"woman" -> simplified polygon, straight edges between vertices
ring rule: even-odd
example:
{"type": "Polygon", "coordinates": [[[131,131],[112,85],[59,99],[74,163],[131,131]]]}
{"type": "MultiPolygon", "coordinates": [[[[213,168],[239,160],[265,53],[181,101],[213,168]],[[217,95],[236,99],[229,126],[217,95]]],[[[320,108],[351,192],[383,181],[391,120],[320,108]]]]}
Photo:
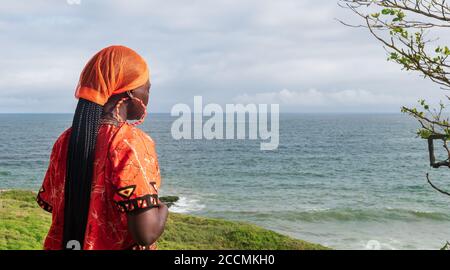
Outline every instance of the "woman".
{"type": "Polygon", "coordinates": [[[53,146],[49,166],[37,198],[38,204],[44,209],[52,213],[52,223],[44,244],[45,249],[152,249],[156,249],[155,242],[163,232],[168,213],[167,207],[158,200],[158,189],[160,185],[160,174],[154,142],[149,136],[135,126],[143,121],[146,114],[150,88],[149,71],[145,60],[132,50],[123,46],[111,46],[100,51],[88,62],[81,74],[75,97],[79,99],[71,127],[62,133],[53,146]],[[138,120],[132,125],[126,120],[138,120]]]}

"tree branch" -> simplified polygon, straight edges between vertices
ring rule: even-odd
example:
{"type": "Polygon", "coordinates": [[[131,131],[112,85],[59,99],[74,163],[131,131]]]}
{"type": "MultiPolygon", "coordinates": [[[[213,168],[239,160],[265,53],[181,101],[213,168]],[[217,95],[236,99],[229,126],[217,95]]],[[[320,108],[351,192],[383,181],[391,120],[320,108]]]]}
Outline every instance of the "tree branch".
{"type": "Polygon", "coordinates": [[[450,196],[450,192],[445,191],[439,188],[432,183],[429,177],[429,173],[426,173],[426,177],[428,182],[432,188],[436,190],[442,194],[449,196],[450,196]]]}

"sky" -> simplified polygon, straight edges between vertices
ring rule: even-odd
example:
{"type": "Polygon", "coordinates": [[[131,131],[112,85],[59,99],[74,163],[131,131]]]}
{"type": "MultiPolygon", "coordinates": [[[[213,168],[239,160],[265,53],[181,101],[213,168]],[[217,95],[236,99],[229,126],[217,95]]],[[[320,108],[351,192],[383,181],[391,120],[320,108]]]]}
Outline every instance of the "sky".
{"type": "Polygon", "coordinates": [[[87,61],[99,50],[110,45],[125,45],[135,50],[145,58],[150,66],[152,86],[149,107],[149,112],[169,112],[176,103],[185,103],[192,106],[195,95],[203,96],[204,103],[216,103],[223,106],[227,103],[278,103],[282,112],[399,112],[402,105],[410,105],[423,98],[436,102],[447,93],[415,73],[404,72],[397,64],[386,61],[386,50],[364,29],[345,27],[336,18],[351,22],[358,22],[353,13],[338,6],[336,0],[283,0],[277,1],[247,0],[181,1],[117,0],[16,0],[2,2],[0,9],[0,113],[73,113],[77,102],[74,94],[80,73],[87,61]]]}

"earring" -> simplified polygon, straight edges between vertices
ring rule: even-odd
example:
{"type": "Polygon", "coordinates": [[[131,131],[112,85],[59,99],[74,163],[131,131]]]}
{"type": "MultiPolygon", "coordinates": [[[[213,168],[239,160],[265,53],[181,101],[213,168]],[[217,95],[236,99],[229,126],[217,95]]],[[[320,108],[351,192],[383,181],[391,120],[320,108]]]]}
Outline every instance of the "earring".
{"type": "Polygon", "coordinates": [[[131,125],[136,126],[140,124],[144,121],[145,118],[147,113],[147,109],[145,105],[142,100],[136,97],[134,97],[130,91],[127,91],[127,93],[128,97],[125,97],[119,100],[115,107],[115,114],[112,116],[120,123],[124,122],[127,120],[123,120],[120,116],[120,114],[119,110],[122,103],[128,100],[135,100],[139,103],[143,110],[143,113],[139,119],[131,124],[131,125]]]}
{"type": "Polygon", "coordinates": [[[143,110],[143,112],[140,118],[136,121],[131,124],[134,126],[136,126],[144,122],[144,120],[147,114],[147,108],[141,99],[137,98],[133,96],[132,95],[131,99],[134,100],[138,101],[143,110]]]}

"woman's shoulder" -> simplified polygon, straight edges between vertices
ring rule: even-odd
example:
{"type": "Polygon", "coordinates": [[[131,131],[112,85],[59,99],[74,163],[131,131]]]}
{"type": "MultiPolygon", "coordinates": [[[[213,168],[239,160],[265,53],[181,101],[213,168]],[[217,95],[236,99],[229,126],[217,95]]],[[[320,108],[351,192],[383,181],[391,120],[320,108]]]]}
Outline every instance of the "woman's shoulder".
{"type": "Polygon", "coordinates": [[[69,129],[64,130],[58,137],[54,143],[51,149],[51,153],[50,155],[52,160],[52,157],[56,157],[60,155],[62,150],[66,149],[70,139],[71,129],[72,128],[67,128],[69,129]]]}
{"type": "Polygon", "coordinates": [[[69,127],[60,134],[56,140],[53,147],[55,148],[57,147],[61,147],[66,144],[67,144],[70,139],[70,136],[72,128],[70,127],[69,127]]]}

